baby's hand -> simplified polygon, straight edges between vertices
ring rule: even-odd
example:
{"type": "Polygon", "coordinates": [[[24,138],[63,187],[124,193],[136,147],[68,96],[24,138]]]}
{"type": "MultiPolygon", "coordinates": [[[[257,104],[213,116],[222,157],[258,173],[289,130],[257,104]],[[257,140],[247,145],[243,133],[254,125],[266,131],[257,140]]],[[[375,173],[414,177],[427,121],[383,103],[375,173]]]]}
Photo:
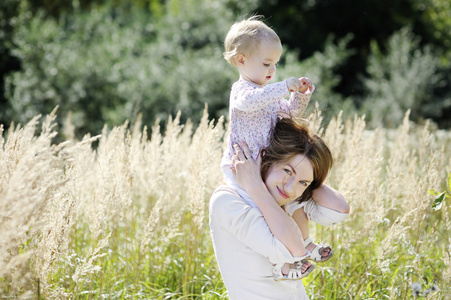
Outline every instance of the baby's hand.
{"type": "Polygon", "coordinates": [[[287,86],[289,91],[292,92],[296,92],[300,89],[301,85],[301,83],[300,79],[293,77],[286,79],[287,86]]]}
{"type": "Polygon", "coordinates": [[[299,92],[304,93],[308,91],[308,90],[313,91],[313,85],[309,79],[305,77],[300,77],[302,78],[299,78],[300,85],[299,90],[299,92]]]}

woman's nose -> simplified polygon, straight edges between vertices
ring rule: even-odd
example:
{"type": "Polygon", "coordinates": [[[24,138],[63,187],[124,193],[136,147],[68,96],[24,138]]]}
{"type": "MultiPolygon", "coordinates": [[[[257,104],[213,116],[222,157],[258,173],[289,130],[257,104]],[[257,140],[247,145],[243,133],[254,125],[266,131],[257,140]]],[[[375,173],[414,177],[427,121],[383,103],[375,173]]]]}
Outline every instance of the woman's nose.
{"type": "Polygon", "coordinates": [[[301,186],[296,184],[297,182],[294,180],[290,180],[285,183],[284,188],[285,192],[291,197],[297,198],[297,197],[301,196],[305,189],[301,186]]]}
{"type": "Polygon", "coordinates": [[[290,181],[285,182],[284,188],[286,193],[290,196],[293,197],[295,193],[295,186],[293,180],[288,180],[290,181]]]}

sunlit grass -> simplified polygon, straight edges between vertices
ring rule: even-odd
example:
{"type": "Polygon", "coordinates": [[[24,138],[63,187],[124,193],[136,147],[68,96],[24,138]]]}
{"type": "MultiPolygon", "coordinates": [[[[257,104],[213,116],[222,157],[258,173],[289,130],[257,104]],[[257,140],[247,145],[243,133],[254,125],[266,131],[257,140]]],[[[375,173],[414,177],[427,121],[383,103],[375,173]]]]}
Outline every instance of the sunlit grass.
{"type": "MultiPolygon", "coordinates": [[[[51,299],[228,299],[215,259],[208,228],[208,201],[213,190],[221,181],[220,162],[225,131],[222,121],[210,122],[206,114],[198,127],[179,124],[178,117],[169,122],[164,134],[160,134],[158,126],[154,126],[151,135],[139,123],[132,126],[128,124],[103,131],[102,136],[87,137],[82,141],[71,140],[52,146],[51,141],[55,134],[52,114],[43,123],[43,133],[35,134],[36,120],[25,126],[13,128],[0,139],[0,238],[0,296],[51,299]]],[[[313,130],[321,133],[329,144],[335,157],[335,164],[327,182],[342,192],[352,207],[351,215],[344,223],[328,228],[312,224],[311,233],[316,240],[331,244],[335,254],[332,260],[318,266],[304,281],[308,295],[313,299],[413,299],[412,283],[419,282],[423,292],[435,283],[440,290],[429,294],[426,299],[449,299],[451,282],[450,235],[451,229],[450,204],[445,201],[442,208],[436,211],[432,209],[433,197],[428,194],[428,189],[443,190],[451,168],[451,133],[409,123],[407,114],[404,124],[396,130],[366,130],[363,117],[345,121],[338,116],[328,124],[320,124],[320,118],[311,118],[313,130]]]]}

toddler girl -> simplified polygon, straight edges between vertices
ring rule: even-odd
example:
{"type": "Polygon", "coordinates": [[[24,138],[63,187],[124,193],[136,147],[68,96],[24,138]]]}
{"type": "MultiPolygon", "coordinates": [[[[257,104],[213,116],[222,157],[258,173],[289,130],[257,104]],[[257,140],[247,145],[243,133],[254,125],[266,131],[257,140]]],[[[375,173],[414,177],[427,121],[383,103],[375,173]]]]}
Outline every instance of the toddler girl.
{"type": "MultiPolygon", "coordinates": [[[[240,76],[239,80],[233,84],[230,97],[229,111],[230,123],[230,132],[228,137],[227,146],[221,162],[221,167],[225,176],[226,183],[234,187],[237,192],[252,205],[255,206],[254,202],[250,200],[246,192],[235,183],[231,167],[231,160],[234,153],[233,145],[239,143],[246,142],[252,154],[252,158],[256,160],[260,150],[268,145],[271,131],[279,115],[284,114],[288,116],[301,116],[305,109],[315,88],[307,77],[298,78],[292,77],[279,82],[269,84],[276,72],[276,67],[282,53],[282,46],[278,35],[258,18],[254,16],[246,20],[233,24],[225,39],[225,51],[224,56],[226,60],[238,69],[240,76]]],[[[290,269],[290,265],[280,266],[275,266],[274,279],[283,279],[282,274],[298,279],[304,277],[312,271],[315,266],[305,260],[309,253],[304,249],[304,256],[300,257],[301,262],[290,269]]]]}

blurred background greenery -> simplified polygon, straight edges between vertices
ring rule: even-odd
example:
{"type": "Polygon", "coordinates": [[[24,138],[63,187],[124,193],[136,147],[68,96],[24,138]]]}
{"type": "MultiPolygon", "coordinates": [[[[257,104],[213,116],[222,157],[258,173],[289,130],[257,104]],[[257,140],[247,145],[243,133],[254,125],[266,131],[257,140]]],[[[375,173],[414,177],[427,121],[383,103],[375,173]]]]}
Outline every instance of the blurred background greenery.
{"type": "Polygon", "coordinates": [[[411,110],[411,119],[419,123],[429,118],[440,128],[451,128],[451,1],[445,0],[289,0],[1,0],[0,7],[0,121],[7,128],[11,122],[23,124],[38,114],[48,114],[57,105],[60,125],[69,117],[79,138],[86,133],[98,134],[104,125],[115,126],[129,120],[132,124],[141,117],[144,124],[151,125],[159,119],[163,124],[178,111],[182,111],[182,122],[188,118],[197,124],[207,103],[211,119],[227,114],[230,85],[238,78],[237,71],[222,58],[223,40],[228,29],[236,20],[255,14],[261,14],[280,36],[285,49],[278,73],[278,80],[288,76],[309,76],[318,88],[311,100],[318,103],[327,120],[342,109],[345,116],[365,114],[370,126],[396,127],[400,124],[407,108],[411,110]]]}

